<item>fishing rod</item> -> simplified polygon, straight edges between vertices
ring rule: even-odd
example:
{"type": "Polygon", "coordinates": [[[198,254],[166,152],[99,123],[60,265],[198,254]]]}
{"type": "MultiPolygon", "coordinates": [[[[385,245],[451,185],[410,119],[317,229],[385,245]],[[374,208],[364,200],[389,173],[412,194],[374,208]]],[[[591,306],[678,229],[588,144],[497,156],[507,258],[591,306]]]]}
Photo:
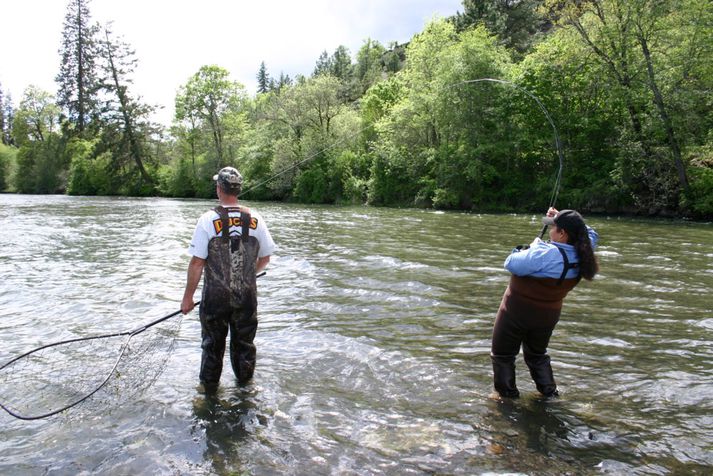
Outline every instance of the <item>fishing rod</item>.
{"type": "MultiPolygon", "coordinates": [[[[480,79],[466,80],[453,84],[448,87],[453,87],[468,84],[483,82],[487,82],[498,83],[510,86],[523,93],[535,101],[549,123],[553,131],[554,142],[559,161],[559,167],[555,178],[555,182],[549,203],[548,209],[554,207],[561,187],[561,178],[563,170],[564,156],[559,134],[556,126],[551,116],[539,98],[526,89],[512,82],[500,79],[490,78],[478,78],[480,79]]],[[[544,225],[539,236],[543,238],[549,225],[544,225]]]]}

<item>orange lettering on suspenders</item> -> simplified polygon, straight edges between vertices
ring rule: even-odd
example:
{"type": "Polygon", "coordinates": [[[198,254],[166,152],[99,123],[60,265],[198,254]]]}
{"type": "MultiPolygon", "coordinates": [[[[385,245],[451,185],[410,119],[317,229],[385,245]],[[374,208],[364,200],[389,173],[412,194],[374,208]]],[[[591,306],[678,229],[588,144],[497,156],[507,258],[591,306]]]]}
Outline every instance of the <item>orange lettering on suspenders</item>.
{"type": "MultiPolygon", "coordinates": [[[[242,223],[241,217],[229,217],[229,227],[241,227],[242,223]]],[[[213,220],[213,224],[216,234],[220,234],[222,230],[222,222],[219,217],[218,219],[213,220]]],[[[250,228],[256,230],[258,221],[255,217],[251,217],[250,228]]]]}

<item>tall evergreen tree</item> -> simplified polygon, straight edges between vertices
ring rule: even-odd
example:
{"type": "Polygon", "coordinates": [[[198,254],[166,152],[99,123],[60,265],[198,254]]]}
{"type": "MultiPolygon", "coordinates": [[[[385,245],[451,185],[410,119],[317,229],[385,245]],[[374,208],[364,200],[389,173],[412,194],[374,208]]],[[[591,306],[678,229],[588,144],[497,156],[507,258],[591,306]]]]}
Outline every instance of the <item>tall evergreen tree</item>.
{"type": "Polygon", "coordinates": [[[5,116],[4,97],[4,93],[2,89],[2,85],[0,83],[0,142],[7,145],[6,138],[6,127],[5,116]]]}
{"type": "Polygon", "coordinates": [[[267,73],[267,69],[264,61],[262,61],[257,76],[258,85],[257,90],[258,94],[262,94],[267,93],[270,89],[271,82],[270,81],[269,74],[267,73]]]}
{"type": "Polygon", "coordinates": [[[291,77],[283,72],[280,72],[280,75],[278,79],[270,78],[269,90],[278,94],[285,88],[289,87],[294,83],[291,77]]]}
{"type": "Polygon", "coordinates": [[[289,75],[287,75],[283,72],[281,72],[280,75],[279,79],[276,86],[278,92],[280,92],[283,88],[291,86],[293,82],[289,75]]]}
{"type": "Polygon", "coordinates": [[[387,49],[382,56],[381,61],[384,71],[388,73],[395,73],[401,70],[404,66],[406,59],[405,51],[409,43],[400,45],[396,41],[389,43],[387,49]]]}
{"type": "Polygon", "coordinates": [[[60,71],[56,78],[58,85],[57,102],[64,110],[70,123],[74,125],[79,135],[84,135],[89,123],[99,117],[97,92],[96,41],[98,27],[91,23],[91,18],[88,6],[91,0],[69,0],[62,33],[62,41],[60,49],[61,61],[60,71]]]}
{"type": "Polygon", "coordinates": [[[137,62],[134,51],[127,43],[112,37],[112,32],[108,25],[104,30],[103,40],[98,43],[97,54],[102,60],[101,74],[99,83],[106,97],[105,118],[110,125],[116,125],[119,131],[118,148],[114,154],[116,165],[121,166],[130,161],[134,162],[143,180],[151,184],[153,180],[147,171],[144,163],[148,156],[144,143],[145,139],[142,129],[148,129],[148,115],[154,109],[142,104],[131,96],[128,89],[132,82],[131,76],[137,62]]]}
{"type": "Polygon", "coordinates": [[[382,67],[381,60],[386,50],[379,42],[371,39],[367,39],[357,54],[357,61],[354,67],[354,75],[359,82],[361,87],[360,93],[363,94],[366,90],[380,79],[382,74],[382,67]]]}
{"type": "Polygon", "coordinates": [[[315,70],[314,68],[313,76],[318,76],[324,74],[331,74],[331,59],[329,55],[325,49],[320,55],[316,63],[315,70]]]}
{"type": "Polygon", "coordinates": [[[478,23],[483,23],[492,34],[496,35],[503,45],[520,53],[525,53],[530,47],[535,36],[540,32],[548,30],[552,25],[537,10],[545,1],[541,0],[463,0],[464,12],[456,14],[455,21],[457,29],[461,31],[478,23]]]}
{"type": "Polygon", "coordinates": [[[354,71],[349,50],[345,46],[340,45],[331,56],[325,51],[323,51],[317,61],[315,69],[313,73],[314,78],[325,75],[331,76],[338,79],[341,83],[339,98],[344,102],[356,100],[357,92],[352,90],[357,89],[352,82],[354,71]]]}
{"type": "Polygon", "coordinates": [[[348,81],[352,75],[352,64],[349,50],[344,45],[340,45],[333,54],[330,61],[330,73],[337,78],[343,81],[348,81]]]}
{"type": "Polygon", "coordinates": [[[12,98],[10,94],[7,94],[7,96],[3,98],[3,103],[0,107],[0,116],[3,116],[4,126],[2,132],[1,142],[7,145],[15,145],[16,143],[13,132],[13,124],[15,113],[13,106],[12,98]]]}

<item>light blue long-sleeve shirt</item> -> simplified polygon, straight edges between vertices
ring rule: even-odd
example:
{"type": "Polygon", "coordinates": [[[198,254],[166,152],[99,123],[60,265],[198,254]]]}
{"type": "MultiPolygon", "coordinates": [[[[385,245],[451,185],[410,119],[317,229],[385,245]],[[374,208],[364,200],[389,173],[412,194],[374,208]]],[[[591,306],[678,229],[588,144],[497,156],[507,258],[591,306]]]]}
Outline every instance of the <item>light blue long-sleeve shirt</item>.
{"type": "MultiPolygon", "coordinates": [[[[514,250],[505,260],[504,267],[513,274],[519,276],[525,276],[553,278],[559,278],[562,274],[564,262],[558,248],[564,249],[570,263],[577,263],[579,259],[575,248],[570,244],[543,241],[539,238],[535,238],[529,248],[524,250],[514,250]]],[[[587,225],[588,232],[593,250],[598,245],[598,233],[587,225]]],[[[566,279],[575,278],[579,275],[579,271],[576,267],[567,271],[566,279]]]]}

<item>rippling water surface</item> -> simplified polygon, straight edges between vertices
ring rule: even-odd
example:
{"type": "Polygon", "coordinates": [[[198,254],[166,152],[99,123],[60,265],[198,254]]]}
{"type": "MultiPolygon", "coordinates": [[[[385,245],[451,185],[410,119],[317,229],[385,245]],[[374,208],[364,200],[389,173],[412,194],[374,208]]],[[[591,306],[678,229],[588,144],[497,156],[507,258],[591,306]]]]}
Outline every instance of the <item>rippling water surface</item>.
{"type": "MultiPolygon", "coordinates": [[[[525,397],[509,405],[491,400],[490,335],[493,318],[509,277],[501,265],[513,245],[529,242],[539,231],[538,217],[527,215],[484,215],[351,207],[342,208],[256,203],[279,247],[259,288],[258,366],[253,383],[239,388],[226,365],[219,395],[207,398],[196,391],[200,334],[197,311],[185,317],[165,370],[152,387],[133,400],[98,413],[27,422],[0,412],[0,474],[481,474],[485,473],[558,474],[709,474],[713,468],[713,225],[595,218],[590,219],[602,238],[598,252],[602,271],[593,282],[584,282],[569,295],[549,350],[563,397],[554,402],[540,402],[520,356],[517,379],[525,397]]],[[[176,310],[182,294],[188,257],[185,252],[197,217],[215,203],[209,201],[0,195],[0,364],[36,346],[62,339],[131,329],[176,310]]]]}

